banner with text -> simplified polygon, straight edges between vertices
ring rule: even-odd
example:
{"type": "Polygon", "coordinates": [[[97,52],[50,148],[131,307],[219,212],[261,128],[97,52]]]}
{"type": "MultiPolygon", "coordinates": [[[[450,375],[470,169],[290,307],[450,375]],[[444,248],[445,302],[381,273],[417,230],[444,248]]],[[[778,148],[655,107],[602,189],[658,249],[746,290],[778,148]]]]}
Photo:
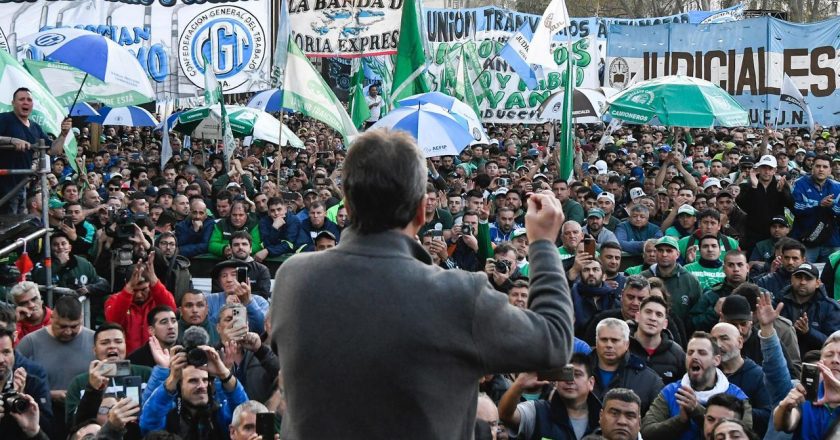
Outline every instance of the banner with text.
{"type": "Polygon", "coordinates": [[[767,17],[762,17],[738,22],[707,25],[667,24],[640,29],[632,26],[615,25],[610,28],[604,85],[621,89],[636,75],[642,80],[675,74],[682,74],[705,79],[719,85],[734,97],[749,112],[751,125],[758,126],[775,123],[779,126],[801,126],[810,123],[803,108],[786,103],[778,106],[784,74],[788,75],[801,92],[812,111],[815,122],[824,125],[840,125],[840,93],[837,89],[840,56],[840,17],[812,24],[795,24],[767,17]]]}
{"type": "Polygon", "coordinates": [[[343,0],[288,0],[292,35],[297,44],[308,57],[338,57],[347,58],[393,54],[397,52],[403,0],[357,0],[350,2],[343,0]]]}
{"type": "Polygon", "coordinates": [[[37,1],[0,0],[0,48],[23,58],[42,60],[43,56],[36,49],[17,45],[20,37],[42,30],[58,27],[75,27],[98,33],[126,47],[135,55],[150,77],[159,100],[199,96],[203,88],[205,67],[202,52],[210,60],[225,93],[237,93],[267,89],[274,34],[270,36],[271,22],[271,0],[254,0],[246,2],[217,0],[209,3],[186,0],[164,0],[139,2],[132,0],[109,1],[93,0],[37,1]]]}
{"type": "MultiPolygon", "coordinates": [[[[550,94],[560,90],[564,71],[550,72],[537,90],[528,90],[516,74],[498,54],[507,41],[527,21],[533,31],[539,23],[540,16],[493,7],[466,9],[426,9],[426,31],[431,50],[431,62],[429,70],[437,91],[450,92],[454,86],[454,77],[446,72],[454,70],[452,53],[458,52],[464,41],[475,41],[484,71],[474,83],[483,122],[491,123],[540,123],[537,113],[540,105],[550,94]]],[[[743,15],[743,5],[724,10],[711,12],[696,11],[664,17],[641,19],[624,19],[595,17],[571,19],[571,25],[555,37],[551,53],[559,66],[564,66],[567,57],[566,40],[574,41],[572,52],[575,57],[577,87],[595,87],[601,86],[600,72],[606,47],[606,37],[609,24],[619,22],[634,26],[645,26],[663,23],[699,23],[705,20],[716,21],[740,20],[743,15]]]]}

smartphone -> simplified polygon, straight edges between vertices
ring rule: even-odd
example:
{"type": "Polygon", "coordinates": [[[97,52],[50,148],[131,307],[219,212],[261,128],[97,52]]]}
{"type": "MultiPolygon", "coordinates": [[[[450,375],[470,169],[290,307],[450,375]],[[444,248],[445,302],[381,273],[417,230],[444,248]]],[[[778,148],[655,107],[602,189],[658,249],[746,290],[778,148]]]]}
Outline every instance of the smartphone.
{"type": "Polygon", "coordinates": [[[298,194],[295,192],[283,192],[282,195],[283,200],[287,201],[293,201],[297,200],[298,194]]]}
{"type": "Polygon", "coordinates": [[[498,183],[500,187],[504,187],[506,188],[510,186],[510,179],[508,178],[499,178],[498,181],[498,183]]]}
{"type": "Polygon", "coordinates": [[[801,383],[806,390],[806,400],[813,402],[817,400],[818,396],[818,390],[820,375],[820,369],[816,364],[804,363],[803,362],[800,380],[801,383]]]}
{"type": "Polygon", "coordinates": [[[63,220],[63,222],[66,226],[71,227],[73,227],[73,221],[69,217],[65,217],[63,220]]]}
{"type": "Polygon", "coordinates": [[[248,274],[247,267],[238,267],[237,270],[237,282],[239,283],[243,283],[247,282],[247,278],[248,274]]]}
{"type": "Polygon", "coordinates": [[[245,307],[234,307],[232,310],[233,317],[232,324],[231,328],[236,329],[244,327],[248,328],[247,327],[248,323],[247,322],[247,312],[245,307]]]}
{"type": "Polygon", "coordinates": [[[262,437],[263,440],[273,440],[276,432],[275,429],[275,417],[273,413],[267,413],[260,413],[256,414],[256,434],[262,437]]]}
{"type": "Polygon", "coordinates": [[[126,360],[120,360],[118,361],[108,361],[103,363],[99,368],[102,375],[108,377],[123,377],[131,375],[131,365],[130,361],[126,360]]]}
{"type": "Polygon", "coordinates": [[[124,377],[122,381],[124,389],[124,397],[133,401],[140,406],[141,403],[141,393],[140,391],[142,383],[142,378],[138,376],[128,376],[124,377]]]}
{"type": "Polygon", "coordinates": [[[569,382],[574,381],[574,366],[568,365],[561,368],[547,371],[537,372],[538,380],[551,381],[558,381],[569,382]]]}
{"type": "Polygon", "coordinates": [[[584,243],[584,252],[585,252],[594,257],[596,253],[596,240],[592,238],[587,237],[583,239],[584,243]]]}
{"type": "Polygon", "coordinates": [[[443,232],[442,230],[431,230],[430,233],[432,240],[443,241],[444,241],[443,232]]]}

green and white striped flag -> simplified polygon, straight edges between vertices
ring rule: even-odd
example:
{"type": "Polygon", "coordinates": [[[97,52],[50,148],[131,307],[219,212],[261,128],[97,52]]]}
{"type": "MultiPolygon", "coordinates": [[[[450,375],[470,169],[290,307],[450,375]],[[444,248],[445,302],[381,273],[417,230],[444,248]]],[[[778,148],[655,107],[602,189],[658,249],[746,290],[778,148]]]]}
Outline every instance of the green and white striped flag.
{"type": "Polygon", "coordinates": [[[462,45],[461,55],[456,75],[456,81],[454,89],[454,97],[460,100],[470,106],[475,112],[477,116],[481,114],[477,99],[473,87],[473,80],[470,74],[471,70],[468,65],[467,54],[463,46],[462,45]]]}
{"type": "Polygon", "coordinates": [[[220,84],[216,77],[212,63],[205,54],[202,54],[204,61],[204,65],[205,69],[204,74],[204,91],[205,105],[210,106],[219,102],[222,100],[222,89],[220,84]]]}
{"type": "Polygon", "coordinates": [[[301,113],[306,116],[323,122],[337,131],[344,139],[346,145],[350,143],[352,137],[357,136],[358,132],[344,106],[338,99],[333,92],[292,39],[290,39],[285,72],[283,100],[283,106],[301,113]]]}
{"type": "Polygon", "coordinates": [[[425,46],[420,18],[418,0],[406,0],[403,5],[400,28],[400,34],[393,78],[393,87],[389,98],[392,104],[409,96],[431,91],[427,78],[427,67],[425,46]]]}

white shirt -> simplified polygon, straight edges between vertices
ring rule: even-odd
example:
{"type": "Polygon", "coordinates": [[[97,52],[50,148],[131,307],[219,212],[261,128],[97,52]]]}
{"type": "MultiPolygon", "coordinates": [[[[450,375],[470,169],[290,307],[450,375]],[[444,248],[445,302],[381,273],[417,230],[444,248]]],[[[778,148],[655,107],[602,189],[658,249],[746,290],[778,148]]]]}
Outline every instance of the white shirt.
{"type": "Polygon", "coordinates": [[[369,95],[365,95],[365,100],[369,108],[371,116],[367,120],[367,122],[376,122],[380,119],[383,102],[382,97],[378,94],[375,98],[369,95]],[[372,107],[371,104],[375,104],[372,107]]]}

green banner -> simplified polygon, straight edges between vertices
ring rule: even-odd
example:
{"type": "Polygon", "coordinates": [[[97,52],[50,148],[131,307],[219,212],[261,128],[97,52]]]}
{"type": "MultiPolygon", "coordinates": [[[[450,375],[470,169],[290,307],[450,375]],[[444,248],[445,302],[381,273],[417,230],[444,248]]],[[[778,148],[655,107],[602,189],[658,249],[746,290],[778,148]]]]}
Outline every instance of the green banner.
{"type": "Polygon", "coordinates": [[[46,61],[25,60],[24,65],[31,75],[40,83],[45,86],[61,105],[67,107],[71,106],[84,79],[84,87],[78,97],[78,102],[99,102],[111,107],[123,107],[147,103],[149,99],[136,92],[112,85],[107,85],[100,80],[89,75],[85,81],[85,73],[66,64],[46,61]]]}

